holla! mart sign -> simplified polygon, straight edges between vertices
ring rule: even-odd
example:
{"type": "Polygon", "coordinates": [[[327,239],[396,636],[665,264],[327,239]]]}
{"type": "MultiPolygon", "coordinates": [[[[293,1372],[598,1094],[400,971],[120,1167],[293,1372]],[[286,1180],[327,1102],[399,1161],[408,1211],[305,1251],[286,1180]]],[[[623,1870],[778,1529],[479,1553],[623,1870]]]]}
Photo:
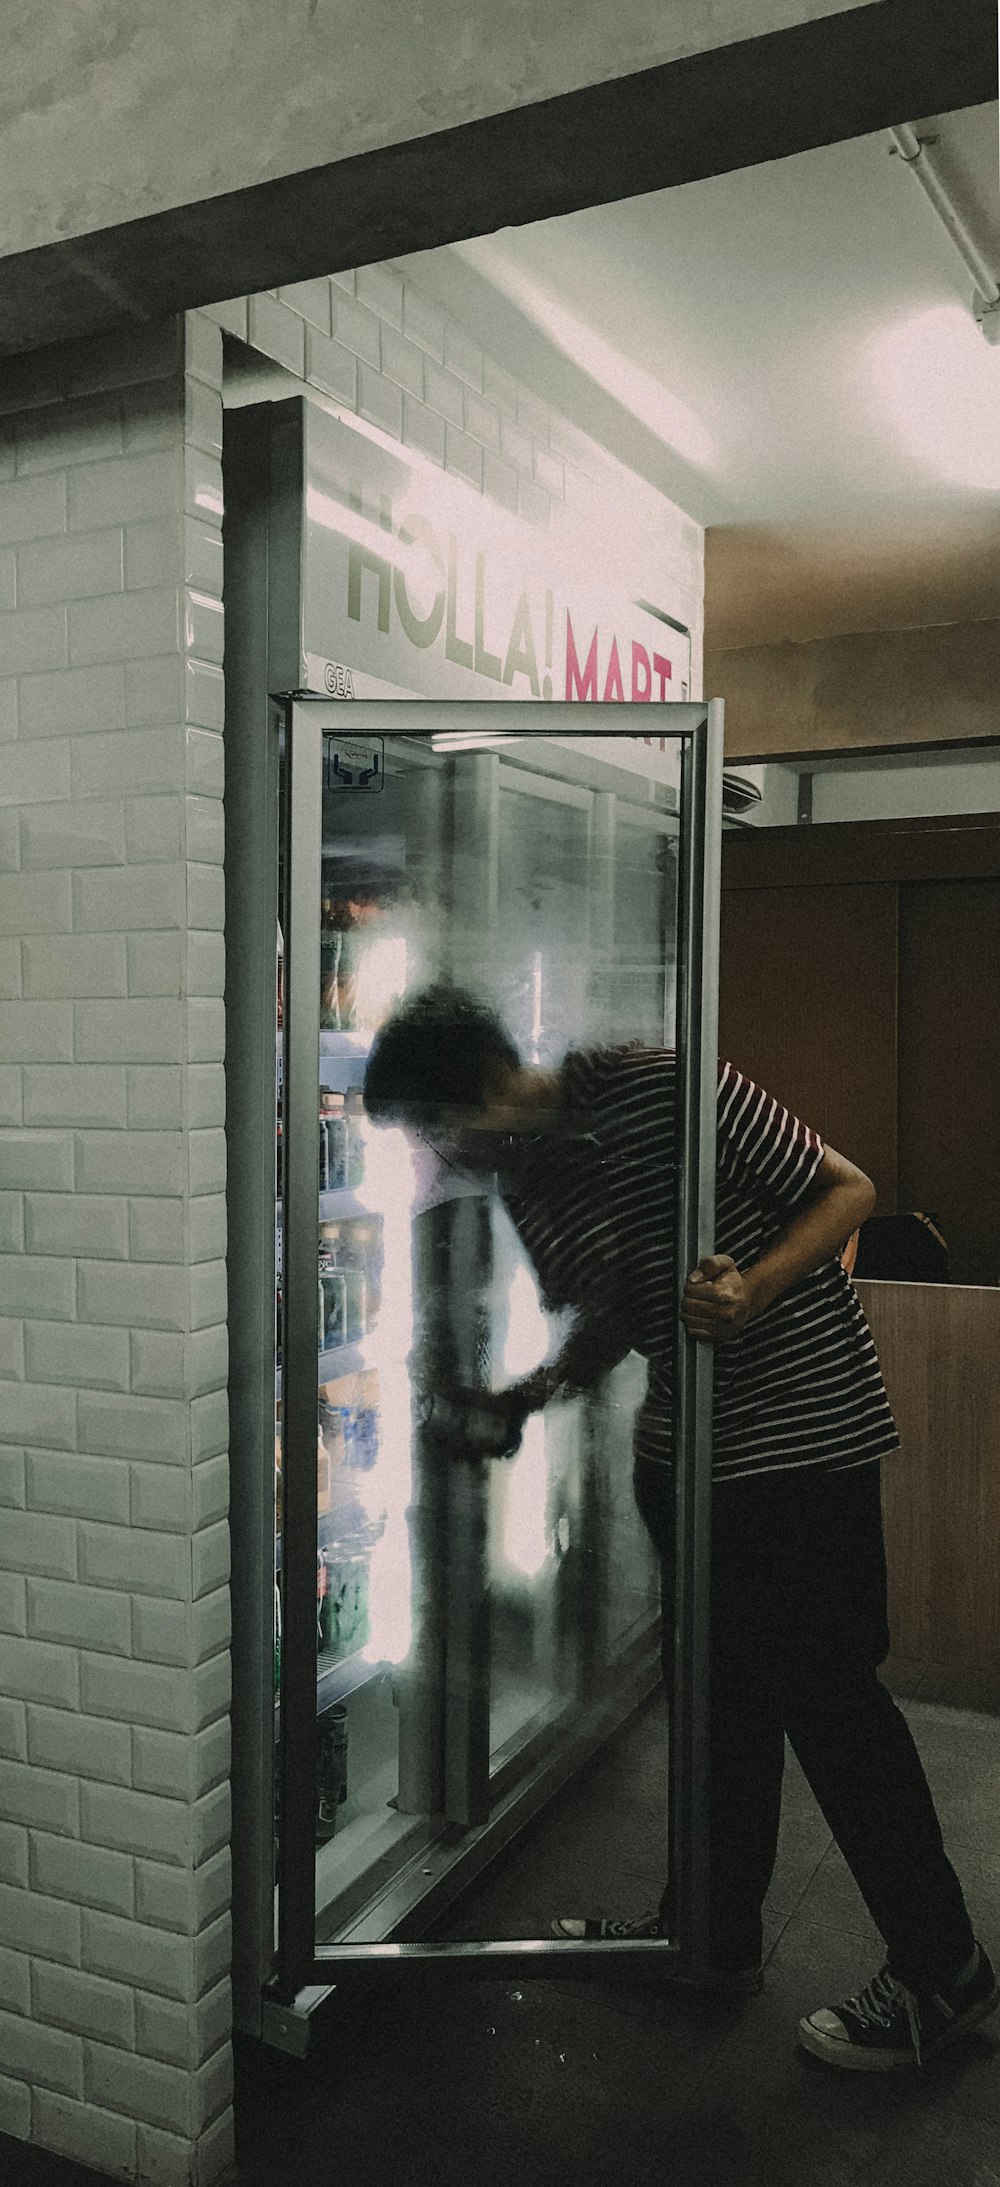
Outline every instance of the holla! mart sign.
{"type": "Polygon", "coordinates": [[[300,482],[298,659],[283,687],[355,698],[418,697],[657,704],[690,696],[690,641],[687,629],[661,605],[640,597],[641,586],[619,552],[595,534],[573,542],[525,524],[455,478],[396,455],[305,401],[280,406],[297,417],[288,420],[300,482]]]}

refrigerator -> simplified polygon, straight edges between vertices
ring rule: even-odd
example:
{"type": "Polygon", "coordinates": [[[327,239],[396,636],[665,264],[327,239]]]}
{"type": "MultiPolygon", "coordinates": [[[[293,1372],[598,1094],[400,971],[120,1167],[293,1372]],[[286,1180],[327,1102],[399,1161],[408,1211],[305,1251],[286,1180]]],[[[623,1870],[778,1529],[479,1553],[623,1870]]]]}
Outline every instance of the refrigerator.
{"type": "MultiPolygon", "coordinates": [[[[313,451],[337,443],[298,400],[239,413],[227,451],[227,1001],[234,1656],[234,1984],[237,2024],[291,2050],[306,2047],[311,2009],[330,1988],[407,1969],[566,1971],[565,1947],[530,1939],[448,1945],[447,1911],[654,1689],[660,1677],[659,1570],[631,1493],[631,1440],[647,1367],[632,1353],[590,1393],[531,1416],[512,1457],[483,1458],[441,1398],[451,1385],[500,1389],[554,1355],[573,1321],[573,1303],[546,1290],[493,1178],[467,1174],[422,1133],[370,1124],[362,1096],[370,1047],[398,1003],[443,983],[490,1007],[529,1069],[559,1074],[574,1051],[629,1042],[678,1050],[686,1159],[676,1184],[679,1253],[710,1245],[721,711],[686,701],[646,709],[510,694],[499,677],[486,698],[437,692],[426,645],[409,673],[432,686],[423,697],[342,657],[352,636],[336,606],[338,552],[350,601],[350,551],[370,553],[357,491],[313,451]]],[[[670,1755],[689,1911],[699,1924],[697,1806],[703,1725],[710,1365],[678,1336],[682,1636],[670,1755]]],[[[524,659],[531,615],[494,587],[493,615],[512,615],[524,659]]],[[[540,582],[538,628],[551,659],[551,589],[540,582]]],[[[692,1931],[675,1953],[690,1968],[692,1931]]]]}

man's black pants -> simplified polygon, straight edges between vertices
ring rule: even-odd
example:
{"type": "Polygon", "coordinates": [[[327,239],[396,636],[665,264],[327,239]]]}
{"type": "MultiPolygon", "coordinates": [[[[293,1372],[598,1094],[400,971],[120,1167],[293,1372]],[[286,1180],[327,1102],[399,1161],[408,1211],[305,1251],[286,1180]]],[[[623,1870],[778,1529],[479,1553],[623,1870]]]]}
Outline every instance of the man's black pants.
{"type": "MultiPolygon", "coordinates": [[[[938,1987],[969,1958],[975,1941],[958,1879],[947,1857],[927,1780],[906,1721],[876,1674],[889,1651],[886,1567],[880,1496],[880,1466],[876,1461],[835,1475],[798,1468],[719,1484],[713,1492],[710,1683],[710,1875],[712,1955],[719,1969],[756,1964],[761,1950],[761,1906],[774,1869],[786,1735],[883,1939],[891,1971],[910,1988],[938,1987]]],[[[636,1500],[664,1562],[664,1670],[670,1695],[673,1624],[673,1488],[669,1470],[640,1464],[636,1470],[636,1500]]],[[[669,1934],[672,1890],[669,1882],[660,1911],[669,1934]]]]}

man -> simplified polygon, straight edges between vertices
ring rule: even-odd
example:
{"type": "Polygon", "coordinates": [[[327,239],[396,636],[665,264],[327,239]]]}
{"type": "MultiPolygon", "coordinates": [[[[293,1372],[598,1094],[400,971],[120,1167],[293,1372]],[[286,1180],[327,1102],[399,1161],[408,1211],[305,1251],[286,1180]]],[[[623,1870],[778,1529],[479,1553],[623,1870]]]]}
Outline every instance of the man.
{"type": "MultiPolygon", "coordinates": [[[[868,1178],[727,1062],[719,1068],[716,1251],[688,1276],[679,1313],[692,1336],[718,1347],[714,1420],[710,1710],[710,1945],[717,1986],[745,1992],[761,1986],[762,1908],[776,1854],[786,1733],[887,1947],[885,1966],[855,1997],[800,2022],[801,2045],[831,2065],[878,2071],[928,2058],[1000,2003],[993,1967],[974,1935],[910,1730],[875,1671],[889,1651],[879,1460],[898,1443],[869,1328],[838,1254],[875,1203],[868,1178]]],[[[511,1454],[530,1411],[591,1386],[631,1349],[646,1357],[649,1383],[635,1426],[635,1495],[665,1569],[665,1636],[672,1628],[673,1507],[671,1378],[677,1315],[672,1257],[676,1166],[674,1054],[634,1047],[571,1051],[558,1071],[527,1070],[499,1021],[464,993],[439,987],[404,1003],[376,1037],[365,1080],[365,1104],[374,1121],[399,1123],[457,1168],[495,1178],[537,1272],[547,1305],[575,1308],[576,1323],[558,1358],[504,1391],[464,1393],[478,1447],[511,1454]]],[[[657,1914],[640,1923],[560,1919],[555,1932],[566,1937],[670,1934],[670,1881],[657,1914]]]]}

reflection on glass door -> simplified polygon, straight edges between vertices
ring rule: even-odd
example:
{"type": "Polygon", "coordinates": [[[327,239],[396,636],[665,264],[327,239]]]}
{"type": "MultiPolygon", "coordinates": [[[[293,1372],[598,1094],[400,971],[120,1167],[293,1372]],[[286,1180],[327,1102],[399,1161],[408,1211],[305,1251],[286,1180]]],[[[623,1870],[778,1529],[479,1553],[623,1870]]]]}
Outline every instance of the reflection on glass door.
{"type": "MultiPolygon", "coordinates": [[[[578,1306],[546,1277],[494,1179],[466,1172],[418,1134],[369,1124],[362,1095],[370,1044],[399,1001],[439,982],[456,983],[495,1010],[528,1068],[565,1074],[567,1055],[626,1042],[672,1046],[677,826],[669,798],[612,767],[605,739],[542,740],[489,751],[435,750],[429,737],[388,739],[381,794],[354,798],[324,787],[319,925],[320,1029],[316,1120],[320,1175],[317,1235],[316,1911],[320,1937],[375,1940],[416,1919],[429,1849],[488,1819],[527,1774],[569,1744],[631,1650],[654,1662],[658,1606],[656,1565],[631,1496],[632,1426],[647,1383],[644,1361],[631,1353],[592,1392],[531,1414],[512,1458],[464,1462],[442,1443],[433,1402],[436,1380],[501,1389],[557,1354],[578,1306]]],[[[279,1039],[279,1188],[277,1236],[276,1646],[280,1646],[281,1470],[281,1224],[279,1039]]],[[[581,1159],[607,1165],[607,1147],[581,1159]]],[[[594,1194],[609,1185],[595,1165],[594,1194]]]]}

